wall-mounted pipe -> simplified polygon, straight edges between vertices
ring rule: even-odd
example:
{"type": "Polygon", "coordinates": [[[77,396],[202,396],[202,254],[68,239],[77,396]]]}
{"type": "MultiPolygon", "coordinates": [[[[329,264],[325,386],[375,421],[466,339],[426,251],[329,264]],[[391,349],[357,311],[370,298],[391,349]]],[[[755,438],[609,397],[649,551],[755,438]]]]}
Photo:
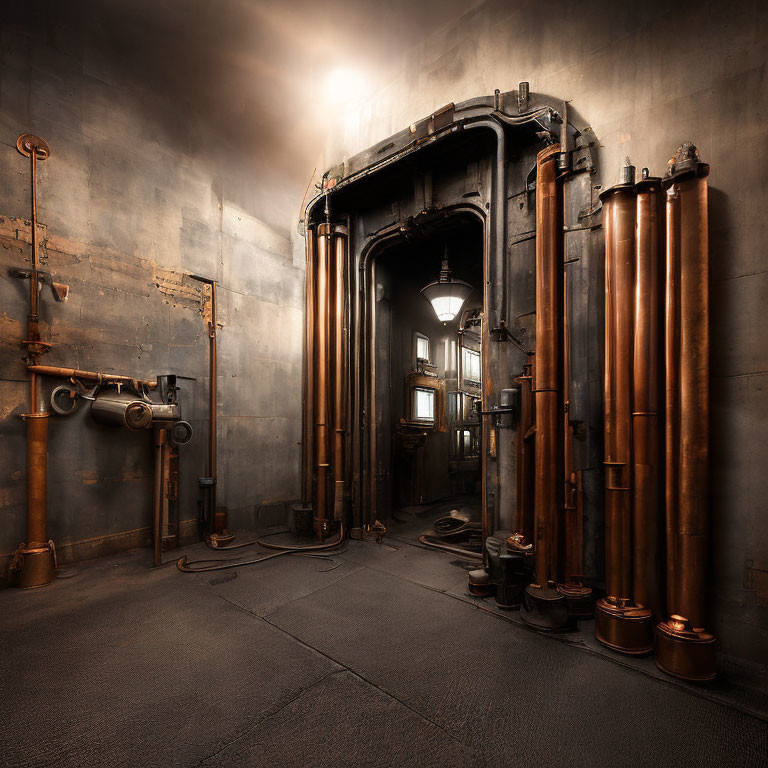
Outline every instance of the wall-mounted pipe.
{"type": "Polygon", "coordinates": [[[314,394],[315,438],[315,485],[313,503],[313,527],[316,538],[322,540],[327,532],[328,468],[328,415],[329,353],[329,277],[332,254],[332,228],[330,220],[318,225],[316,296],[315,341],[315,390],[314,394]]]}
{"type": "Polygon", "coordinates": [[[334,421],[334,454],[333,458],[334,492],[333,519],[340,522],[343,518],[345,489],[344,443],[346,428],[346,405],[344,396],[346,372],[345,359],[345,294],[347,247],[347,228],[342,226],[334,226],[333,230],[334,272],[334,309],[333,328],[334,332],[333,347],[334,351],[333,380],[334,401],[333,405],[334,421]]]}
{"type": "Polygon", "coordinates": [[[666,390],[665,415],[666,457],[667,591],[668,620],[659,622],[656,631],[656,663],[663,670],[684,679],[707,681],[715,677],[715,638],[706,629],[707,570],[709,524],[708,449],[709,409],[709,342],[708,165],[700,162],[698,152],[693,145],[684,144],[670,162],[668,175],[665,179],[667,224],[666,257],[666,313],[665,334],[666,390]]]}
{"type": "Polygon", "coordinates": [[[312,504],[313,448],[314,377],[315,371],[314,358],[315,308],[315,270],[317,239],[315,227],[308,225],[305,232],[306,244],[305,285],[305,330],[303,364],[304,373],[303,380],[302,464],[302,500],[305,507],[312,504]]]}
{"type": "Polygon", "coordinates": [[[65,378],[71,378],[97,382],[105,384],[127,384],[154,390],[158,385],[157,380],[148,380],[133,378],[129,376],[82,370],[72,368],[34,364],[30,364],[26,367],[30,373],[65,378]]]}
{"type": "Polygon", "coordinates": [[[46,531],[47,513],[47,454],[48,414],[41,404],[39,376],[33,369],[49,346],[41,340],[39,326],[39,264],[36,195],[36,174],[37,162],[50,157],[50,150],[44,139],[28,134],[23,134],[17,138],[17,151],[30,159],[31,247],[32,267],[29,273],[30,286],[27,337],[23,342],[26,346],[29,381],[27,411],[23,416],[27,430],[26,474],[27,488],[27,540],[19,545],[13,557],[11,571],[15,584],[23,588],[46,586],[55,576],[55,557],[53,543],[48,540],[46,531]]]}
{"type": "Polygon", "coordinates": [[[568,621],[566,598],[555,588],[559,578],[558,516],[562,505],[563,480],[562,433],[562,329],[563,211],[562,188],[557,179],[557,163],[560,147],[554,143],[537,154],[536,217],[536,364],[533,390],[536,412],[535,473],[535,582],[526,587],[521,615],[529,623],[540,628],[553,629],[564,626],[568,621]]]}

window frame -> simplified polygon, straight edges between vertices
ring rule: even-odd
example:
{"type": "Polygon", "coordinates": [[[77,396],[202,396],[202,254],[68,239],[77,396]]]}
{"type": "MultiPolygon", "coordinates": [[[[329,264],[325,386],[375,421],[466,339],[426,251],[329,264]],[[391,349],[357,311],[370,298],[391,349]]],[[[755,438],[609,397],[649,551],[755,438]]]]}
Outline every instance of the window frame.
{"type": "Polygon", "coordinates": [[[414,386],[412,389],[412,394],[411,415],[414,422],[426,424],[435,424],[435,415],[437,403],[437,392],[436,388],[421,386],[414,386]],[[420,417],[417,410],[418,396],[418,392],[429,393],[431,400],[431,417],[420,417]]]}
{"type": "Polygon", "coordinates": [[[415,344],[414,349],[415,361],[422,361],[430,364],[431,358],[431,343],[429,337],[424,334],[416,331],[414,334],[415,344]],[[419,356],[419,342],[423,340],[426,344],[427,350],[427,358],[419,356]]]}

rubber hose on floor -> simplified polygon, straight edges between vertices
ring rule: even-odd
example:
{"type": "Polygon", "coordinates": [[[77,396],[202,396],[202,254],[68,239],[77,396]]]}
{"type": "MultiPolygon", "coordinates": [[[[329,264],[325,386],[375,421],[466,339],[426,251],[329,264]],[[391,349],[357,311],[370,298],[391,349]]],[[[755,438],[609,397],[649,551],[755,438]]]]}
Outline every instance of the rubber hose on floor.
{"type": "Polygon", "coordinates": [[[437,541],[431,540],[427,534],[423,534],[419,536],[419,542],[426,546],[462,556],[467,558],[476,559],[482,561],[483,557],[482,553],[473,552],[460,547],[448,545],[437,541]]]}
{"type": "Polygon", "coordinates": [[[178,570],[187,573],[197,573],[229,569],[260,563],[282,556],[291,555],[310,557],[320,559],[333,559],[334,555],[341,553],[325,554],[306,553],[297,551],[281,551],[267,555],[263,557],[245,561],[234,561],[230,562],[218,560],[201,560],[189,562],[186,555],[182,558],[178,559],[176,563],[178,570]],[[206,563],[218,563],[218,565],[202,565],[202,567],[195,567],[206,563]]]}

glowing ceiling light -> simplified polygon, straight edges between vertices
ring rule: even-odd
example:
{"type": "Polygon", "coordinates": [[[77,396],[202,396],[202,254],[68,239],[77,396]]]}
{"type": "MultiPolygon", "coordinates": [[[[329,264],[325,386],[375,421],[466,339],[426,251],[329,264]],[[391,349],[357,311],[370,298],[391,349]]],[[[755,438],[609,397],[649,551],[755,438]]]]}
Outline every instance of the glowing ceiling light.
{"type": "Polygon", "coordinates": [[[353,105],[360,103],[365,95],[365,78],[359,70],[345,67],[336,67],[329,72],[326,79],[325,88],[328,99],[335,104],[347,103],[353,105]]]}
{"type": "Polygon", "coordinates": [[[448,263],[447,256],[443,259],[439,279],[422,288],[421,293],[431,304],[439,320],[444,323],[452,321],[460,311],[465,301],[469,296],[473,289],[469,283],[459,280],[454,280],[448,263]]]}

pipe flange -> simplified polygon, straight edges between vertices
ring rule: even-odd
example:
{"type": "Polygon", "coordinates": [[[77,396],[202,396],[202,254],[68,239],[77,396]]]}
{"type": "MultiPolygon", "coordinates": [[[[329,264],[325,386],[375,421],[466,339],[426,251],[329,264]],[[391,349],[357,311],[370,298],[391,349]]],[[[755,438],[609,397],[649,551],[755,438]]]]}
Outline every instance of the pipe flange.
{"type": "Polygon", "coordinates": [[[186,421],[176,421],[173,425],[170,431],[170,440],[173,445],[180,446],[184,445],[190,442],[193,436],[193,429],[190,423],[186,421]]]}
{"type": "Polygon", "coordinates": [[[31,157],[34,150],[36,160],[46,160],[50,155],[50,149],[48,144],[44,139],[32,134],[26,133],[19,136],[16,141],[17,151],[26,157],[31,157]]]}
{"type": "Polygon", "coordinates": [[[52,390],[50,397],[50,402],[52,410],[57,414],[63,416],[70,415],[76,411],[79,405],[79,399],[77,391],[66,385],[59,385],[52,390]]]}

